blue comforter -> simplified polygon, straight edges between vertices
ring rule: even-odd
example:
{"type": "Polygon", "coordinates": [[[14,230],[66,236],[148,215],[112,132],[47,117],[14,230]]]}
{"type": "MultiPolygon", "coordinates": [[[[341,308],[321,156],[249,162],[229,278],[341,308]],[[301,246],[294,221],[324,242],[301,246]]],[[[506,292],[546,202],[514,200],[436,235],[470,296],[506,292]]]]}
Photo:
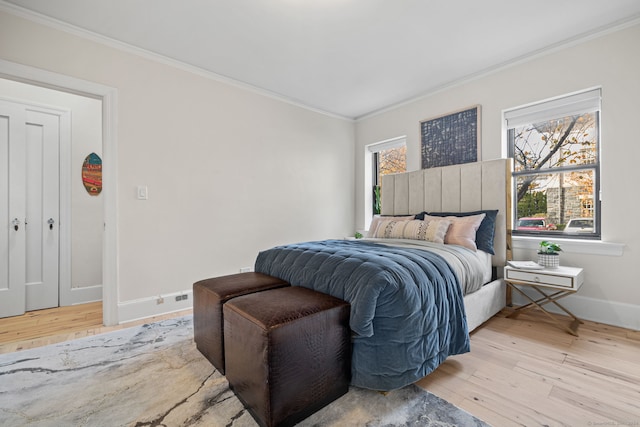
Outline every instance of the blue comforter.
{"type": "Polygon", "coordinates": [[[441,256],[424,250],[389,246],[364,241],[342,240],[329,240],[280,246],[261,252],[256,259],[255,271],[284,279],[293,285],[306,287],[341,298],[351,304],[350,328],[354,331],[351,385],[377,390],[392,390],[412,383],[433,371],[449,356],[469,351],[469,338],[461,288],[455,273],[441,256]]]}

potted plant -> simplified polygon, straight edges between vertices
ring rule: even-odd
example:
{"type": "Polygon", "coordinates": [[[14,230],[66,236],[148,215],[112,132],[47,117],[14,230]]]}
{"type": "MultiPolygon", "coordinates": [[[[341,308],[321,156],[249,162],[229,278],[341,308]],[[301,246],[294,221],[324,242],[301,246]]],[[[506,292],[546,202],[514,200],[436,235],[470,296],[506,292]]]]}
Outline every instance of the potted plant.
{"type": "Polygon", "coordinates": [[[373,208],[374,214],[380,214],[381,212],[381,188],[379,185],[375,185],[373,190],[374,192],[373,196],[374,198],[374,204],[373,208]]]}
{"type": "Polygon", "coordinates": [[[538,264],[550,268],[555,268],[559,266],[559,260],[560,256],[559,252],[562,250],[559,244],[544,240],[539,243],[538,258],[538,264]]]}

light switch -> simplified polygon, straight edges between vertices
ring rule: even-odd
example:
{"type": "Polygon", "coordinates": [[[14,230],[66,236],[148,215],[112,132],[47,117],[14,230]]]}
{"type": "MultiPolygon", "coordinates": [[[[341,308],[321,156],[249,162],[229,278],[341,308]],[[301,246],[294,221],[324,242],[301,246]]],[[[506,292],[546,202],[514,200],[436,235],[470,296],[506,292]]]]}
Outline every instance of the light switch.
{"type": "Polygon", "coordinates": [[[148,198],[148,187],[145,185],[139,185],[137,188],[137,199],[140,200],[147,200],[148,198]]]}

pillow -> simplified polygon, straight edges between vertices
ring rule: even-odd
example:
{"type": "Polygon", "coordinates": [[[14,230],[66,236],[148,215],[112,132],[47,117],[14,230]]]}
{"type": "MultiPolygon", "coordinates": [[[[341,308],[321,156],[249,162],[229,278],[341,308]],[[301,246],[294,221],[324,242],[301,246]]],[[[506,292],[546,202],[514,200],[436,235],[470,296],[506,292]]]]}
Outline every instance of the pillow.
{"type": "Polygon", "coordinates": [[[381,220],[395,220],[399,221],[406,220],[414,220],[414,215],[408,216],[388,216],[374,215],[368,231],[366,237],[375,237],[376,231],[381,220]]]}
{"type": "MultiPolygon", "coordinates": [[[[442,218],[450,220],[451,224],[445,236],[444,243],[449,244],[454,244],[466,247],[474,251],[478,250],[475,240],[477,231],[486,214],[481,214],[463,217],[451,216],[447,216],[442,218]]],[[[424,215],[424,221],[437,219],[442,217],[424,215]]]]}
{"type": "Polygon", "coordinates": [[[444,238],[451,223],[450,219],[438,218],[437,219],[424,221],[418,220],[405,220],[399,221],[391,219],[383,220],[380,222],[375,234],[376,238],[389,238],[404,239],[423,240],[441,244],[444,243],[444,238]]]}
{"type": "Polygon", "coordinates": [[[477,210],[479,211],[465,212],[426,212],[416,215],[416,219],[423,219],[425,214],[432,216],[443,217],[452,216],[461,217],[477,215],[483,213],[486,215],[476,233],[475,241],[477,248],[490,254],[495,255],[494,244],[495,226],[498,210],[477,210]]]}

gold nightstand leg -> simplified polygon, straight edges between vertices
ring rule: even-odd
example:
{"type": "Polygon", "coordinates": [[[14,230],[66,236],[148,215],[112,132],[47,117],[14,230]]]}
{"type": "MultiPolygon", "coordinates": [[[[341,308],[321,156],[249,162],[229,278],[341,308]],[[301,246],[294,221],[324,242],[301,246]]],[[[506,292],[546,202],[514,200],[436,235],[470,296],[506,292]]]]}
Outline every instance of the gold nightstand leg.
{"type": "Polygon", "coordinates": [[[507,282],[510,288],[514,289],[530,301],[530,303],[516,308],[513,312],[506,316],[508,318],[515,318],[522,312],[535,306],[548,316],[553,322],[572,335],[578,336],[577,330],[580,323],[584,323],[568,310],[556,301],[572,292],[558,291],[552,294],[547,295],[535,285],[528,285],[538,291],[543,297],[535,300],[520,289],[509,282],[507,282]],[[553,303],[565,312],[570,315],[573,320],[568,327],[560,325],[560,321],[542,306],[549,303],[553,303]]]}
{"type": "Polygon", "coordinates": [[[536,286],[531,286],[544,296],[548,300],[545,304],[549,302],[553,303],[567,314],[574,319],[574,322],[578,322],[578,324],[585,323],[562,305],[556,301],[565,296],[570,294],[572,292],[558,292],[554,294],[548,296],[536,286]]]}
{"type": "Polygon", "coordinates": [[[576,318],[576,319],[573,320],[569,326],[569,329],[574,336],[578,336],[577,330],[580,324],[583,323],[582,321],[576,318]]]}

